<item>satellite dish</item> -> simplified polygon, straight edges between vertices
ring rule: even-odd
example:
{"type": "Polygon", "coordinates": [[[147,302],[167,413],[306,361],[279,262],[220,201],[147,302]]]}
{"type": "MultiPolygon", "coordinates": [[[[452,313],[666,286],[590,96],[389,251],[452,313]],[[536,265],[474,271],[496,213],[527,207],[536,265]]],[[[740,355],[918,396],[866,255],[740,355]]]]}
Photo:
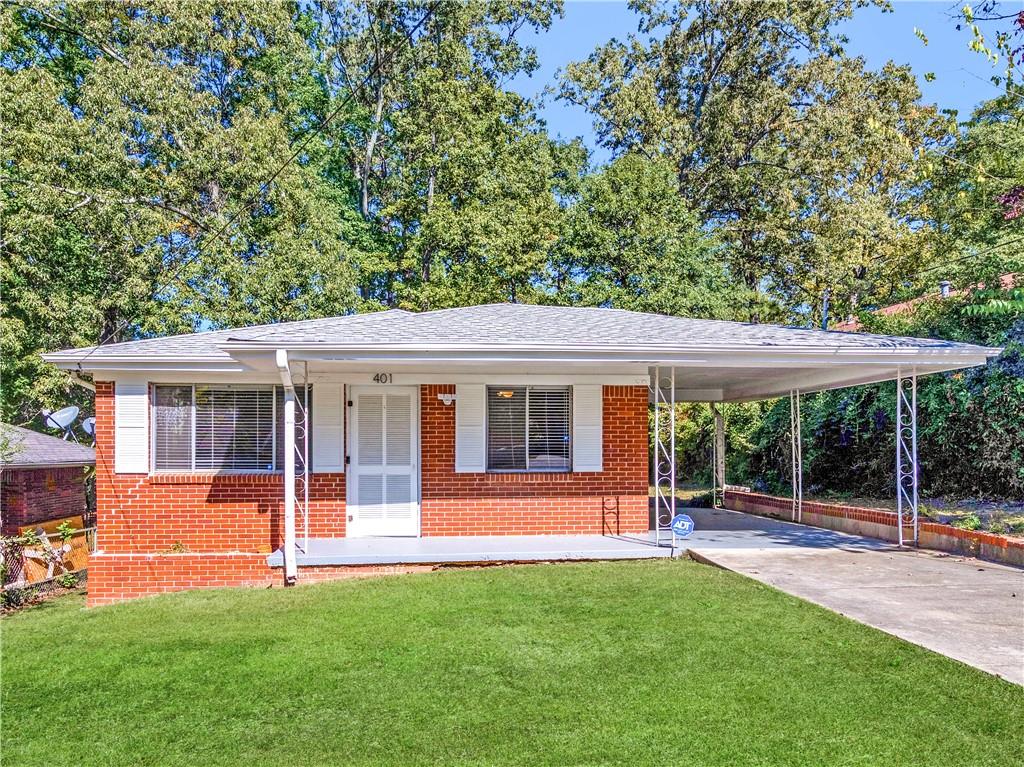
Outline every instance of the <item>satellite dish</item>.
{"type": "Polygon", "coordinates": [[[81,428],[93,439],[93,445],[95,445],[95,417],[87,417],[81,423],[81,428]]]}
{"type": "Polygon", "coordinates": [[[70,439],[75,439],[71,427],[74,421],[78,416],[80,408],[76,406],[69,406],[55,412],[42,411],[46,425],[62,431],[64,440],[70,439]]]}

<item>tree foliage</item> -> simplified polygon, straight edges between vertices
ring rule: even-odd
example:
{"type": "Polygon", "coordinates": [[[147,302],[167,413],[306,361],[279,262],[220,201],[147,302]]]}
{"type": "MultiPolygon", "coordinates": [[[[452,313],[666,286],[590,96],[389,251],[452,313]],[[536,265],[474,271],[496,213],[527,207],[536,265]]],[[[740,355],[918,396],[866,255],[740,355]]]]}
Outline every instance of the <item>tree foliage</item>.
{"type": "Polygon", "coordinates": [[[38,352],[159,332],[188,331],[209,323],[241,324],[340,312],[354,307],[351,214],[317,169],[315,159],[287,166],[269,187],[263,185],[270,169],[284,164],[293,133],[303,120],[303,102],[295,95],[310,78],[309,56],[286,5],[267,1],[246,4],[151,2],[139,3],[70,3],[6,4],[3,9],[2,98],[3,142],[4,418],[27,421],[40,404],[59,405],[67,395],[65,377],[41,365],[38,352]]]}
{"type": "Polygon", "coordinates": [[[640,35],[611,41],[566,70],[558,95],[591,111],[599,140],[616,155],[628,152],[667,158],[676,169],[679,192],[726,244],[734,276],[752,295],[767,294],[749,303],[749,317],[762,319],[776,315],[767,302],[794,313],[818,306],[823,290],[830,287],[843,308],[857,291],[851,284],[855,268],[868,264],[890,273],[917,265],[922,253],[912,237],[907,209],[915,190],[915,163],[924,149],[944,136],[949,126],[934,107],[921,104],[919,89],[909,68],[889,63],[879,71],[868,70],[863,59],[848,56],[836,26],[852,14],[856,4],[848,1],[723,3],[712,0],[662,2],[636,0],[631,5],[641,13],[640,35]]]}
{"type": "Polygon", "coordinates": [[[556,300],[571,305],[611,306],[630,310],[710,318],[730,316],[733,305],[727,270],[719,244],[702,230],[697,217],[677,193],[673,166],[663,159],[649,160],[638,154],[627,154],[612,162],[609,166],[585,177],[576,196],[567,208],[560,237],[552,249],[551,274],[556,300]]]}

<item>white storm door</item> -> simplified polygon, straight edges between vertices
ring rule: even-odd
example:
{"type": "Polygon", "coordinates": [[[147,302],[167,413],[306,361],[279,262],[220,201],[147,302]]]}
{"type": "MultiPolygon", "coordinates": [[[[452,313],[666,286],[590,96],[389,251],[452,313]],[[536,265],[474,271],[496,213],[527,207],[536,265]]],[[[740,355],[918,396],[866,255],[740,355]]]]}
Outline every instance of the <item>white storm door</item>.
{"type": "Polygon", "coordinates": [[[379,386],[352,386],[350,471],[348,477],[348,535],[353,537],[364,536],[419,536],[418,417],[418,387],[379,386]]]}

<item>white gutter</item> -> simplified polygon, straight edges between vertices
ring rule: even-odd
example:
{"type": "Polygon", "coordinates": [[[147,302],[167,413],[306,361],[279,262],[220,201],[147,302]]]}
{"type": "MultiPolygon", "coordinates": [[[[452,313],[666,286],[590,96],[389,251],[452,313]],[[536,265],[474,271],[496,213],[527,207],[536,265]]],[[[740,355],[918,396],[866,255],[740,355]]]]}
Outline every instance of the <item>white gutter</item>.
{"type": "Polygon", "coordinates": [[[295,392],[290,371],[287,350],[280,349],[276,351],[276,362],[284,390],[284,467],[284,533],[283,554],[286,585],[294,585],[297,579],[296,549],[295,506],[295,392]]]}

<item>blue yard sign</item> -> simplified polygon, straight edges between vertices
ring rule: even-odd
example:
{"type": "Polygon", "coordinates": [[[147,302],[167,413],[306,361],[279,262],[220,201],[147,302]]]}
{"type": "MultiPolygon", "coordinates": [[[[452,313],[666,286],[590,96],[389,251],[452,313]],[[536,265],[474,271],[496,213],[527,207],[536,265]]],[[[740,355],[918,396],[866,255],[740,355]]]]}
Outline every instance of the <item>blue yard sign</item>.
{"type": "Polygon", "coordinates": [[[684,538],[688,537],[694,530],[695,526],[693,521],[687,514],[677,514],[673,519],[671,525],[672,532],[675,537],[684,538]]]}

